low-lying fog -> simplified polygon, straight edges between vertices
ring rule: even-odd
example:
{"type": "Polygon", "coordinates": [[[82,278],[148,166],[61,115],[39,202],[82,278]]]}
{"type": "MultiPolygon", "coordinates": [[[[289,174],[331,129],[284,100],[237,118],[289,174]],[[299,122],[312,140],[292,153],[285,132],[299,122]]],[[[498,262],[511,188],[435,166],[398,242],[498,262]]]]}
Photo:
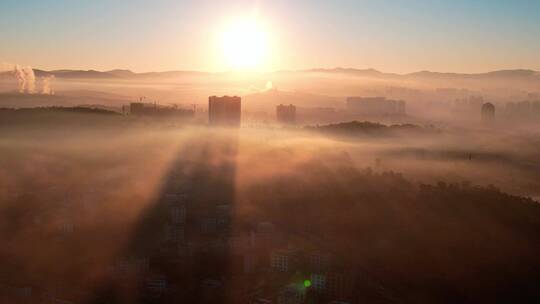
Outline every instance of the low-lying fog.
{"type": "Polygon", "coordinates": [[[338,274],[354,279],[355,292],[347,294],[352,303],[397,303],[487,301],[540,298],[537,290],[540,247],[540,129],[537,117],[508,116],[504,104],[524,97],[535,99],[533,79],[502,93],[494,87],[482,89],[483,80],[457,81],[451,85],[470,85],[469,89],[436,89],[446,81],[420,85],[415,76],[386,75],[368,78],[317,71],[302,74],[300,80],[288,72],[262,76],[253,83],[241,77],[224,81],[221,76],[193,75],[188,80],[124,79],[109,80],[50,79],[48,94],[12,91],[9,82],[0,82],[0,108],[83,105],[104,110],[48,108],[24,110],[0,109],[0,302],[65,301],[76,303],[175,303],[180,299],[190,303],[253,303],[243,298],[252,291],[268,290],[265,295],[276,295],[300,276],[313,276],[312,269],[276,274],[269,264],[271,254],[285,249],[329,255],[338,274]],[[372,123],[347,122],[366,119],[346,115],[345,96],[383,96],[407,100],[407,115],[373,118],[372,123]],[[207,95],[242,94],[242,128],[223,129],[207,126],[207,95]],[[120,114],[122,107],[144,96],[148,102],[175,103],[196,109],[194,120],[170,121],[120,114]],[[274,124],[275,105],[295,102],[299,111],[297,126],[284,127],[274,124]],[[495,120],[482,125],[477,105],[479,93],[497,105],[495,120]],[[156,299],[154,289],[142,286],[156,277],[167,282],[167,292],[160,290],[156,299]],[[248,274],[235,267],[238,256],[256,261],[248,274]],[[323,113],[302,121],[302,112],[314,108],[323,113]],[[238,241],[249,238],[250,250],[238,252],[238,241]],[[221,287],[208,292],[208,279],[221,287]]]}
{"type": "MultiPolygon", "coordinates": [[[[331,160],[337,157],[347,159],[357,168],[370,168],[377,172],[392,171],[402,173],[409,179],[420,182],[458,182],[467,181],[479,185],[493,185],[507,192],[518,195],[536,197],[540,196],[540,136],[536,133],[525,134],[512,131],[484,129],[455,129],[447,130],[437,129],[428,133],[399,131],[390,135],[355,136],[321,132],[316,129],[270,127],[262,128],[246,128],[237,131],[239,151],[236,156],[240,170],[244,164],[251,169],[253,176],[292,172],[298,163],[312,159],[331,160]]],[[[45,167],[50,165],[73,176],[52,176],[64,182],[93,184],[90,179],[93,174],[103,181],[103,176],[115,176],[112,172],[120,173],[127,166],[135,172],[144,172],[148,164],[156,171],[166,159],[173,157],[187,145],[205,145],[211,147],[213,143],[206,140],[209,136],[216,136],[216,130],[202,126],[163,127],[152,125],[142,126],[135,123],[112,126],[105,120],[95,120],[82,127],[51,125],[42,130],[39,125],[6,127],[1,132],[2,169],[5,185],[17,185],[16,180],[23,174],[30,174],[22,180],[44,179],[41,174],[51,175],[45,167]],[[88,163],[100,163],[95,169],[83,167],[88,163]],[[80,168],[86,177],[82,179],[76,177],[80,168]]],[[[135,175],[125,173],[129,179],[135,179],[135,175]]],[[[122,121],[125,117],[106,119],[122,121]]],[[[123,177],[118,177],[119,181],[126,182],[123,177]]],[[[155,180],[146,180],[155,185],[155,180]]],[[[209,162],[213,159],[200,159],[209,162]]],[[[144,173],[146,179],[151,178],[144,173]]]]}
{"type": "MultiPolygon", "coordinates": [[[[345,136],[316,130],[271,128],[215,129],[200,125],[162,126],[132,122],[110,123],[110,119],[122,121],[127,117],[81,119],[80,114],[73,114],[72,121],[44,126],[28,124],[13,125],[0,130],[0,222],[2,278],[10,286],[33,286],[38,289],[57,290],[83,302],[99,303],[101,288],[112,288],[110,272],[123,258],[148,257],[162,230],[160,223],[151,219],[158,205],[171,190],[188,195],[195,211],[188,210],[188,219],[211,201],[234,206],[233,231],[243,231],[253,223],[270,221],[278,225],[289,236],[309,242],[308,233],[327,240],[342,263],[360,265],[380,278],[385,286],[414,293],[426,278],[443,269],[448,277],[439,284],[462,284],[473,291],[492,289],[491,283],[470,273],[469,268],[443,256],[448,245],[477,267],[500,267],[518,277],[530,275],[520,266],[508,270],[505,263],[511,259],[533,262],[536,248],[519,233],[536,226],[534,219],[518,224],[522,208],[531,208],[532,216],[538,216],[537,203],[501,194],[494,187],[474,188],[467,187],[494,185],[502,191],[517,195],[538,197],[540,193],[540,144],[538,137],[491,131],[440,131],[423,133],[407,132],[381,136],[345,136]],[[456,191],[478,197],[470,203],[487,203],[486,212],[469,207],[461,211],[468,224],[503,230],[496,238],[497,245],[480,243],[478,253],[465,245],[485,238],[480,232],[461,238],[455,238],[468,229],[445,218],[458,211],[439,209],[437,215],[424,214],[423,197],[431,191],[456,191]],[[526,225],[519,228],[503,226],[499,217],[504,215],[492,207],[487,195],[493,196],[492,203],[501,200],[509,206],[513,225],[526,225]],[[454,225],[443,233],[430,226],[432,216],[442,216],[440,222],[454,225]],[[485,265],[479,252],[489,249],[497,251],[497,257],[485,265]],[[410,263],[403,263],[397,256],[424,263],[422,267],[411,268],[410,263]],[[424,189],[421,184],[434,185],[434,190],[424,189]],[[418,237],[413,246],[405,240],[418,237]],[[430,253],[418,255],[429,247],[430,253]]],[[[173,276],[190,273],[188,280],[211,274],[197,268],[172,272],[173,276]]],[[[189,267],[205,267],[203,262],[189,267]]],[[[464,196],[463,207],[470,200],[464,196]]]]}

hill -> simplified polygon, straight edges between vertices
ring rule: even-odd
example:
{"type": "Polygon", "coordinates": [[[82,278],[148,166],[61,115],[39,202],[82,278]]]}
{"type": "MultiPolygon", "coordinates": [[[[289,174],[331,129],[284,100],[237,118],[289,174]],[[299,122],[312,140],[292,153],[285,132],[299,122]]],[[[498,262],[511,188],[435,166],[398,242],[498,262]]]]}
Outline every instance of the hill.
{"type": "Polygon", "coordinates": [[[416,135],[423,134],[432,134],[440,131],[439,130],[431,127],[427,128],[412,124],[402,124],[386,125],[378,123],[366,121],[361,122],[357,121],[347,122],[315,126],[306,126],[306,130],[321,132],[326,134],[344,136],[382,136],[384,137],[397,135],[397,133],[408,132],[415,133],[416,135]]]}
{"type": "MultiPolygon", "coordinates": [[[[272,74],[276,73],[287,74],[317,73],[326,74],[337,74],[361,77],[369,77],[393,79],[422,78],[443,78],[476,79],[511,78],[533,78],[540,81],[540,72],[529,69],[520,69],[500,70],[481,73],[451,73],[428,71],[421,71],[404,74],[382,72],[374,69],[366,69],[344,68],[339,67],[329,69],[321,68],[317,68],[301,70],[290,70],[271,72],[265,74],[272,74]]],[[[127,78],[172,77],[176,77],[202,75],[212,75],[227,74],[231,72],[223,72],[213,73],[197,71],[170,71],[137,73],[126,69],[116,69],[108,71],[86,70],[53,70],[49,71],[37,69],[33,69],[36,76],[46,76],[53,75],[59,78],[127,78]]]]}

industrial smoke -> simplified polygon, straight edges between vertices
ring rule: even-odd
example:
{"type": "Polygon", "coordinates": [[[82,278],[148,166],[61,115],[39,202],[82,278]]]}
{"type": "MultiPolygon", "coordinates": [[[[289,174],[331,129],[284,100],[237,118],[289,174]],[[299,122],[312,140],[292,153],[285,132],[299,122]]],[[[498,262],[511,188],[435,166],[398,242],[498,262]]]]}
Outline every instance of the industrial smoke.
{"type": "Polygon", "coordinates": [[[24,93],[33,94],[35,91],[35,76],[32,68],[28,66],[24,67],[22,67],[16,64],[13,71],[18,81],[19,91],[20,93],[24,93]]]}
{"type": "MultiPolygon", "coordinates": [[[[29,66],[22,66],[18,64],[0,63],[0,74],[5,72],[10,73],[16,78],[18,86],[18,91],[21,93],[33,94],[36,93],[36,77],[33,69],[29,66]]],[[[51,95],[55,93],[54,92],[51,87],[51,84],[54,79],[54,75],[41,77],[43,87],[39,93],[47,95],[51,95]]]]}
{"type": "Polygon", "coordinates": [[[53,95],[54,93],[54,92],[51,87],[51,84],[54,79],[55,79],[54,75],[49,75],[51,76],[46,76],[42,77],[42,89],[41,94],[48,95],[53,95]]]}

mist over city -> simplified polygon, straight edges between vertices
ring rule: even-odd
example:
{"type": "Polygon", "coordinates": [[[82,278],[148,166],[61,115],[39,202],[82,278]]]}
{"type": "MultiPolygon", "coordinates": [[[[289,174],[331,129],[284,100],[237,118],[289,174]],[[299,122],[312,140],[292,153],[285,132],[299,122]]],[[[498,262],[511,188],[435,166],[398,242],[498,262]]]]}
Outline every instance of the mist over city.
{"type": "Polygon", "coordinates": [[[0,303],[94,304],[129,303],[357,304],[364,303],[540,303],[540,83],[539,3],[524,1],[294,1],[123,1],[7,1],[0,4],[0,303]]]}

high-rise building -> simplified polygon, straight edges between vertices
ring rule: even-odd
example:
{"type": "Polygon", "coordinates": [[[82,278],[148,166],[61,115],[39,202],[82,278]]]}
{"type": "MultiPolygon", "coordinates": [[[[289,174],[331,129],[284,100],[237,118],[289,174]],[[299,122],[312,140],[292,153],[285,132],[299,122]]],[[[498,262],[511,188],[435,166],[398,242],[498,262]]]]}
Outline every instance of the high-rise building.
{"type": "Polygon", "coordinates": [[[279,104],[281,105],[276,106],[276,117],[278,122],[284,124],[295,124],[296,122],[296,106],[292,105],[293,104],[287,105],[279,104]]]}
{"type": "Polygon", "coordinates": [[[494,120],[495,116],[495,106],[491,103],[487,102],[489,103],[484,103],[481,108],[481,117],[483,122],[490,122],[494,120]]]}
{"type": "Polygon", "coordinates": [[[208,110],[209,116],[209,122],[211,125],[232,126],[240,126],[241,118],[241,98],[237,96],[225,96],[221,97],[215,96],[209,96],[209,106],[208,110]]]}

